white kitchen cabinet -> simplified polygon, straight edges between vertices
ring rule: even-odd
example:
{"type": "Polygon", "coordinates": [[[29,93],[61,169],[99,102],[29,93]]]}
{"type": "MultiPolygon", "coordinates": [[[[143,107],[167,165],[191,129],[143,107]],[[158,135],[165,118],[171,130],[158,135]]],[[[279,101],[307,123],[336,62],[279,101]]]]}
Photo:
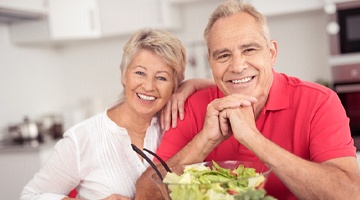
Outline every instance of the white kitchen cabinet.
{"type": "Polygon", "coordinates": [[[143,27],[148,27],[161,28],[171,30],[175,30],[180,27],[180,18],[178,9],[167,0],[48,0],[48,5],[49,13],[46,19],[37,21],[11,24],[10,27],[11,37],[14,42],[25,43],[61,41],[102,38],[129,34],[143,27]]]}
{"type": "Polygon", "coordinates": [[[47,8],[45,0],[33,0],[29,1],[19,0],[0,0],[0,23],[11,23],[27,21],[33,20],[37,20],[47,15],[47,8]]]}
{"type": "Polygon", "coordinates": [[[13,10],[21,12],[21,11],[26,12],[35,12],[45,14],[47,13],[46,2],[46,0],[32,0],[28,1],[20,0],[0,0],[0,8],[2,9],[9,10],[13,10]]]}
{"type": "Polygon", "coordinates": [[[0,189],[1,199],[12,200],[19,199],[21,192],[23,188],[33,177],[35,173],[39,171],[41,167],[45,162],[51,153],[56,142],[54,141],[36,147],[16,145],[3,148],[0,148],[0,163],[1,168],[0,175],[0,189]]]}
{"type": "Polygon", "coordinates": [[[322,9],[324,4],[324,0],[304,0],[300,1],[296,0],[266,0],[268,1],[260,0],[249,0],[249,2],[253,4],[258,10],[260,12],[266,16],[271,16],[275,15],[288,14],[292,13],[309,11],[322,9]]]}

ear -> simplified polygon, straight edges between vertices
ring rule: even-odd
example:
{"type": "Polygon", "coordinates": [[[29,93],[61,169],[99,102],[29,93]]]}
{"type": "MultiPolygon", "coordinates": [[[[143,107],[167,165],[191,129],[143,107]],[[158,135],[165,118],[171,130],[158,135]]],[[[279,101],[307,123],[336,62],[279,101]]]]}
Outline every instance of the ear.
{"type": "Polygon", "coordinates": [[[278,50],[277,42],[275,40],[271,40],[270,43],[270,47],[268,48],[270,48],[271,64],[273,66],[275,65],[277,56],[278,50]]]}
{"type": "Polygon", "coordinates": [[[121,74],[120,78],[122,85],[125,85],[126,79],[126,75],[124,74],[125,75],[121,74]]]}

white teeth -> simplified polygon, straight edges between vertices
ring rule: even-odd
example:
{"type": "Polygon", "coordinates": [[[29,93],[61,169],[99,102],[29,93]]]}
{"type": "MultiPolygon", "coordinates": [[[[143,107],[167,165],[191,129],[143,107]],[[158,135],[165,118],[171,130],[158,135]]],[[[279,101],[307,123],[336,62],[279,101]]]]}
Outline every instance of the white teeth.
{"type": "Polygon", "coordinates": [[[236,84],[239,83],[244,83],[248,82],[253,78],[251,77],[246,77],[248,78],[244,78],[239,80],[232,80],[232,83],[236,84]]]}
{"type": "Polygon", "coordinates": [[[141,94],[137,94],[142,100],[151,101],[155,100],[156,98],[152,96],[148,96],[141,94]]]}

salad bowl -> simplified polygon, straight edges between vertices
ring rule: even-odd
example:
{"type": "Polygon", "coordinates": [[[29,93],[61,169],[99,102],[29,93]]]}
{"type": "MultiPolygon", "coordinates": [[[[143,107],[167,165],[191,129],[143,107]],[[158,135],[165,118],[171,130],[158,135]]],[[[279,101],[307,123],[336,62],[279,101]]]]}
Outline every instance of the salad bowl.
{"type": "Polygon", "coordinates": [[[266,195],[264,188],[269,175],[272,169],[262,162],[227,160],[229,161],[206,162],[177,166],[171,168],[171,172],[168,172],[162,180],[156,173],[152,175],[151,179],[157,186],[166,200],[192,200],[203,199],[210,200],[229,199],[227,200],[248,199],[262,199],[271,200],[275,198],[266,195]]]}

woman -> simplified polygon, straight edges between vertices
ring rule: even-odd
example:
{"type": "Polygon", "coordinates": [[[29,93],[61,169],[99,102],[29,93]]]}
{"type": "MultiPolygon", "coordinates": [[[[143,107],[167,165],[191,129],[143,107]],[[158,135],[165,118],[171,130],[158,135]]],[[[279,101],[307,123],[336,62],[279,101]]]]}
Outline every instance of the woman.
{"type": "MultiPolygon", "coordinates": [[[[73,188],[77,188],[79,199],[129,199],[134,198],[136,181],[149,165],[145,160],[132,150],[131,143],[141,149],[146,148],[154,151],[159,143],[162,136],[159,114],[183,80],[186,60],[185,50],[181,42],[171,34],[164,31],[149,29],[145,29],[134,34],[125,46],[121,66],[121,82],[124,88],[121,100],[111,108],[76,125],[65,132],[64,137],[56,145],[53,153],[42,168],[24,188],[21,195],[21,199],[71,199],[66,196],[73,188]]],[[[194,81],[186,87],[181,89],[182,95],[186,97],[196,90],[213,83],[207,80],[202,81],[194,81]]],[[[167,110],[178,105],[176,102],[175,106],[166,106],[167,110]]],[[[180,99],[179,106],[183,103],[180,99]]],[[[165,118],[169,123],[169,117],[165,118]]]]}

